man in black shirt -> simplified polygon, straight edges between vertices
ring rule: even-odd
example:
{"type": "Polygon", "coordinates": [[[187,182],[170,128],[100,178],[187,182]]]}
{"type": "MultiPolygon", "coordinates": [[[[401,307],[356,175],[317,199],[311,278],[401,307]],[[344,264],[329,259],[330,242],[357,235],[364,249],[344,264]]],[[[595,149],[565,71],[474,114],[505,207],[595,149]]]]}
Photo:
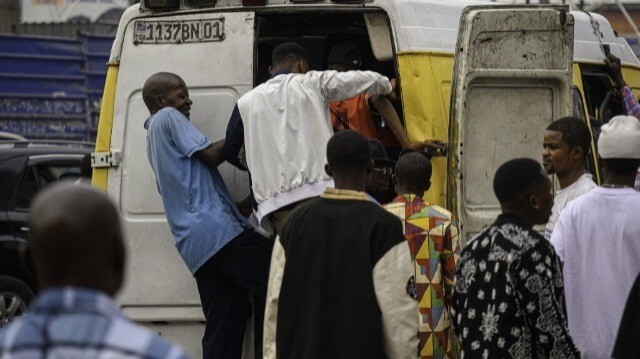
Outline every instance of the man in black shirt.
{"type": "Polygon", "coordinates": [[[564,301],[563,281],[559,259],[550,243],[534,230],[532,226],[547,223],[553,203],[550,180],[539,163],[531,159],[521,158],[509,161],[498,168],[494,180],[494,191],[500,203],[502,213],[493,224],[472,240],[462,250],[455,281],[452,310],[454,329],[461,343],[463,357],[476,358],[580,358],[579,354],[568,331],[564,301]]]}
{"type": "Polygon", "coordinates": [[[334,179],[336,189],[327,189],[322,195],[297,209],[288,220],[276,241],[271,264],[265,320],[264,358],[287,358],[415,358],[418,354],[418,326],[415,318],[418,308],[414,295],[413,268],[409,248],[405,241],[400,221],[377,204],[364,191],[368,175],[373,166],[368,142],[365,137],[355,131],[345,130],[334,135],[328,143],[326,172],[334,179]]]}

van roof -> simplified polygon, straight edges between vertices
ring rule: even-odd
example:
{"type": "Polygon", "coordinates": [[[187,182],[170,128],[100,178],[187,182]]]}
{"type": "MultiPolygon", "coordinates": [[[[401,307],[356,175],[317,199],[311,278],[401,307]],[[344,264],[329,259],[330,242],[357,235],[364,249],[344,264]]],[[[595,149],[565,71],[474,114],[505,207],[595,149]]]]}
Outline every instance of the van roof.
{"type": "MultiPolygon", "coordinates": [[[[296,8],[309,10],[328,9],[337,10],[360,9],[366,8],[371,9],[379,8],[385,10],[392,22],[400,24],[395,33],[396,46],[399,52],[421,52],[430,51],[452,53],[457,40],[460,17],[464,8],[470,5],[483,5],[505,6],[509,5],[469,0],[452,1],[448,0],[382,0],[364,1],[358,4],[337,4],[328,0],[321,0],[309,4],[294,3],[290,0],[268,0],[269,5],[255,8],[243,7],[240,0],[218,0],[217,4],[209,8],[185,8],[171,12],[156,12],[142,8],[137,4],[128,8],[122,16],[115,41],[111,53],[110,62],[115,63],[119,62],[123,42],[124,32],[129,23],[137,18],[153,16],[167,16],[175,14],[201,13],[208,10],[217,11],[245,9],[259,11],[296,8]]],[[[580,62],[601,63],[604,56],[592,23],[597,24],[602,35],[603,43],[609,44],[613,54],[621,58],[623,64],[640,67],[640,62],[624,38],[617,37],[608,21],[602,15],[577,11],[571,11],[575,21],[574,50],[574,60],[580,62]]]]}

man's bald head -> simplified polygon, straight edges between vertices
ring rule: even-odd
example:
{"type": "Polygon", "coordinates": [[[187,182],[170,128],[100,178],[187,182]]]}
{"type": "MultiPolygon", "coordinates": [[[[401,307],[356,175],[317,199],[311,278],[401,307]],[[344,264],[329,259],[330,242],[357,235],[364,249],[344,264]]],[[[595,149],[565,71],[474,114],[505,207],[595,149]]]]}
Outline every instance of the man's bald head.
{"type": "Polygon", "coordinates": [[[74,185],[70,183],[58,183],[42,191],[33,201],[30,218],[29,246],[36,269],[39,283],[42,289],[51,287],[68,286],[79,286],[100,290],[112,296],[120,289],[123,279],[125,253],[122,233],[117,212],[114,206],[105,195],[87,186],[74,185]]]}
{"type": "Polygon", "coordinates": [[[160,110],[162,106],[158,104],[158,98],[164,97],[170,91],[183,84],[184,82],[181,77],[173,73],[165,72],[159,72],[150,76],[144,83],[142,91],[143,100],[150,113],[153,114],[160,110]]]}

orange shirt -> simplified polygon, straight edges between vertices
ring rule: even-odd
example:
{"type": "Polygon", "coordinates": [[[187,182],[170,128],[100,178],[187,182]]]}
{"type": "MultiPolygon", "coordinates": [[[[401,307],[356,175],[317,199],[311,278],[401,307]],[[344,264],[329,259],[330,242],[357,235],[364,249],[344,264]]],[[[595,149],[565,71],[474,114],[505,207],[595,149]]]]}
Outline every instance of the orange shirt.
{"type": "Polygon", "coordinates": [[[370,109],[368,103],[369,96],[365,94],[361,94],[353,98],[343,101],[330,102],[330,106],[331,120],[334,132],[338,132],[342,130],[349,129],[357,132],[369,139],[378,139],[378,132],[370,109]]]}

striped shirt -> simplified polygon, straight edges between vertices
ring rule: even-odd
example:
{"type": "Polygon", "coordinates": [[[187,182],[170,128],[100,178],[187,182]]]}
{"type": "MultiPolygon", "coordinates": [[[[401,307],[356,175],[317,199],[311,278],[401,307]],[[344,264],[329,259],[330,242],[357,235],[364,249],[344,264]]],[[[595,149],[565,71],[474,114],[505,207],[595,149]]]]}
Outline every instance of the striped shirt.
{"type": "Polygon", "coordinates": [[[187,358],[186,353],[179,347],[165,341],[150,331],[129,321],[108,296],[98,291],[73,287],[49,289],[41,293],[31,306],[28,315],[17,320],[0,331],[0,359],[81,358],[187,358]]]}
{"type": "MultiPolygon", "coordinates": [[[[623,98],[623,104],[625,108],[626,113],[631,116],[634,116],[640,120],[640,105],[636,97],[628,86],[626,86],[621,89],[621,94],[623,98]]],[[[638,191],[640,191],[640,167],[638,173],[636,177],[634,188],[638,191]]]]}

